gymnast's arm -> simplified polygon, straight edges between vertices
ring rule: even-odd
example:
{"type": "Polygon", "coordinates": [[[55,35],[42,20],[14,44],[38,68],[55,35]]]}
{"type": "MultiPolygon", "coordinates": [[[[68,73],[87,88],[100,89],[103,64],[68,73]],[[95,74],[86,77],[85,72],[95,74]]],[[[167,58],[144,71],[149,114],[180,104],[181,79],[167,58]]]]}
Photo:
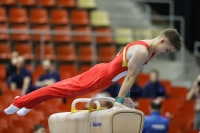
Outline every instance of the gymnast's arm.
{"type": "Polygon", "coordinates": [[[128,73],[123,82],[119,92],[118,97],[125,98],[126,95],[130,90],[140,70],[142,65],[145,63],[148,58],[148,53],[147,49],[143,46],[136,46],[138,47],[134,47],[134,49],[131,53],[131,56],[128,62],[128,73]]]}

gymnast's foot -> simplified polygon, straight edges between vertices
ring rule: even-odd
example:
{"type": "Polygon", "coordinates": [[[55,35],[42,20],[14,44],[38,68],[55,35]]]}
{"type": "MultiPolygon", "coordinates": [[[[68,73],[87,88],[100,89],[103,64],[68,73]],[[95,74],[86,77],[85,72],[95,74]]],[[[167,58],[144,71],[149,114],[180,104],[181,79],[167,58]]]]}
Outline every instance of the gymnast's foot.
{"type": "Polygon", "coordinates": [[[19,116],[23,116],[27,114],[31,109],[28,109],[24,107],[18,111],[17,112],[17,113],[19,116]]]}
{"type": "MultiPolygon", "coordinates": [[[[3,111],[7,114],[12,114],[20,110],[21,109],[15,106],[16,105],[11,104],[11,105],[3,111]]],[[[15,99],[19,97],[18,95],[16,98],[15,96],[15,99]]]]}

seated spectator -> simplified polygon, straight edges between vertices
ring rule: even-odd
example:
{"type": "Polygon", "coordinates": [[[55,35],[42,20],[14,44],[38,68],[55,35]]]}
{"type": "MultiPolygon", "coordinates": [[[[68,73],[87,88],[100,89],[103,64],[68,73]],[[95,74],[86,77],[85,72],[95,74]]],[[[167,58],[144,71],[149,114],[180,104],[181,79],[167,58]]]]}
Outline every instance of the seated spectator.
{"type": "Polygon", "coordinates": [[[191,89],[187,95],[186,99],[189,101],[190,100],[195,100],[195,107],[194,111],[195,109],[194,122],[194,130],[199,130],[200,126],[200,73],[197,77],[197,79],[195,80],[191,89]]]}
{"type": "Polygon", "coordinates": [[[11,54],[11,58],[10,63],[9,61],[6,65],[6,78],[8,78],[16,69],[16,60],[19,55],[20,54],[16,51],[13,51],[11,54]]]}
{"type": "Polygon", "coordinates": [[[121,86],[120,85],[118,82],[115,82],[115,83],[108,87],[107,89],[103,90],[103,92],[105,92],[109,93],[110,96],[114,98],[117,96],[118,96],[118,92],[119,92],[121,86]]]}
{"type": "Polygon", "coordinates": [[[50,60],[44,60],[42,63],[43,68],[45,71],[45,73],[39,77],[39,78],[36,82],[36,84],[35,84],[37,88],[39,88],[50,85],[56,82],[60,81],[60,76],[58,72],[51,69],[52,68],[52,64],[51,64],[50,60]]]}
{"type": "Polygon", "coordinates": [[[143,90],[143,94],[142,94],[144,98],[156,98],[163,99],[167,98],[167,95],[164,87],[159,81],[159,72],[156,70],[151,70],[150,75],[150,82],[145,86],[143,90]]]}
{"type": "Polygon", "coordinates": [[[44,125],[40,124],[36,125],[34,127],[34,133],[46,133],[46,129],[44,125]]]}
{"type": "Polygon", "coordinates": [[[137,79],[136,79],[132,87],[131,88],[130,93],[130,97],[136,102],[138,98],[142,97],[143,91],[143,90],[137,83],[137,79]]]}
{"type": "Polygon", "coordinates": [[[153,101],[150,106],[151,114],[150,116],[146,116],[144,122],[143,132],[141,133],[166,133],[168,132],[169,124],[169,120],[166,118],[162,116],[161,116],[160,112],[162,105],[160,100],[157,99],[153,101]]]}
{"type": "Polygon", "coordinates": [[[32,80],[31,73],[24,65],[24,58],[22,56],[18,56],[20,57],[17,57],[16,62],[16,69],[9,77],[9,81],[11,90],[21,89],[22,91],[22,95],[26,94],[32,91],[33,91],[34,87],[32,85],[32,80]]]}

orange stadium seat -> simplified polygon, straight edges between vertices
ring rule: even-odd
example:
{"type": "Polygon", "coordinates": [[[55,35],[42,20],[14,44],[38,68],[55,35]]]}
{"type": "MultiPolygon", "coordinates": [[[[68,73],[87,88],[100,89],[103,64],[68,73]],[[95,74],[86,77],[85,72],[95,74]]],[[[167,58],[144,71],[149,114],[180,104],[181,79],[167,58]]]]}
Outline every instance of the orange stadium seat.
{"type": "MultiPolygon", "coordinates": [[[[45,25],[47,26],[35,26],[34,25],[33,30],[42,30],[48,33],[50,32],[50,30],[49,26],[45,25]]],[[[33,40],[38,42],[41,41],[41,36],[42,38],[41,34],[34,34],[32,37],[33,40]]],[[[44,34],[44,41],[48,42],[51,41],[51,35],[49,34],[44,34]]]]}
{"type": "MultiPolygon", "coordinates": [[[[42,58],[46,59],[55,60],[56,58],[54,49],[53,45],[47,44],[45,44],[44,47],[44,57],[42,58]]],[[[42,46],[38,45],[36,47],[36,59],[40,59],[41,57],[41,47],[42,46]]]]}
{"type": "Polygon", "coordinates": [[[30,44],[15,44],[14,46],[14,50],[19,52],[19,54],[23,56],[26,60],[33,60],[34,58],[34,56],[32,52],[32,45],[30,44]]]}
{"type": "Polygon", "coordinates": [[[194,106],[195,102],[193,100],[189,101],[185,101],[182,105],[179,110],[181,111],[178,113],[183,115],[187,114],[187,116],[191,116],[189,117],[194,118],[194,113],[195,111],[194,110],[195,106],[194,108],[195,104],[194,106]]]}
{"type": "Polygon", "coordinates": [[[3,108],[7,108],[12,102],[13,101],[13,97],[8,95],[4,95],[4,91],[3,93],[3,96],[0,96],[0,104],[3,108]]]}
{"type": "Polygon", "coordinates": [[[43,112],[38,110],[31,110],[31,111],[23,117],[26,119],[30,119],[33,123],[34,125],[39,124],[41,120],[45,120],[45,116],[43,112]]]}
{"type": "Polygon", "coordinates": [[[77,7],[76,6],[76,1],[74,0],[58,0],[58,5],[62,7],[71,8],[77,7]]]}
{"type": "Polygon", "coordinates": [[[108,62],[112,60],[116,57],[117,51],[116,47],[114,46],[103,46],[98,49],[99,57],[98,61],[101,62],[108,62]]]}
{"type": "Polygon", "coordinates": [[[3,129],[6,129],[8,127],[8,123],[6,119],[5,118],[1,118],[0,121],[0,132],[2,133],[3,129]]]}
{"type": "Polygon", "coordinates": [[[18,3],[23,6],[34,6],[36,3],[36,1],[34,0],[18,0],[18,3]]]}
{"type": "Polygon", "coordinates": [[[90,65],[81,65],[80,68],[80,73],[82,73],[90,69],[91,68],[93,67],[90,65]]]}
{"type": "MultiPolygon", "coordinates": [[[[0,46],[0,59],[10,59],[11,55],[11,49],[9,44],[5,44],[1,43],[0,46]]],[[[1,74],[0,73],[0,75],[1,75],[1,74]]]]}
{"type": "Polygon", "coordinates": [[[32,120],[28,119],[18,119],[20,120],[15,120],[13,121],[13,125],[14,127],[18,127],[23,128],[24,132],[26,133],[30,133],[33,127],[34,127],[34,122],[33,124],[32,120]]]}
{"type": "MultiPolygon", "coordinates": [[[[113,43],[113,39],[112,36],[97,36],[97,43],[100,44],[112,44],[113,43]]],[[[112,32],[110,28],[97,28],[96,27],[95,32],[98,32],[102,34],[108,34],[112,35],[112,32]]]]}
{"type": "MultiPolygon", "coordinates": [[[[3,41],[8,41],[9,39],[10,38],[8,33],[0,33],[0,40],[3,41]]],[[[6,30],[7,31],[8,30],[8,26],[5,24],[0,24],[0,29],[2,30],[6,30]]]]}
{"type": "Polygon", "coordinates": [[[6,9],[4,7],[0,7],[0,22],[7,22],[7,20],[6,9]]]}
{"type": "Polygon", "coordinates": [[[141,73],[139,73],[137,77],[137,81],[138,85],[141,85],[139,86],[144,87],[149,81],[149,74],[141,73]]]}
{"type": "Polygon", "coordinates": [[[26,133],[23,128],[19,127],[13,127],[11,128],[10,126],[9,128],[3,129],[2,133],[26,133]]]}
{"type": "Polygon", "coordinates": [[[63,64],[59,66],[59,72],[62,80],[69,78],[70,78],[77,75],[78,73],[77,67],[74,65],[67,65],[63,64]]]}
{"type": "Polygon", "coordinates": [[[73,45],[58,45],[57,48],[57,54],[58,52],[57,56],[57,60],[62,61],[76,61],[77,59],[76,52],[75,54],[75,49],[73,45]]]}
{"type": "Polygon", "coordinates": [[[41,6],[52,7],[56,5],[56,1],[54,0],[38,0],[37,3],[37,5],[41,6]]]}
{"type": "Polygon", "coordinates": [[[179,101],[176,99],[167,99],[163,101],[162,102],[162,107],[161,114],[166,117],[171,118],[179,111],[180,105],[179,101]]]}
{"type": "Polygon", "coordinates": [[[12,96],[12,100],[13,99],[17,96],[21,96],[21,90],[17,89],[18,90],[10,90],[4,91],[3,95],[12,96]]]}
{"type": "Polygon", "coordinates": [[[9,11],[9,22],[14,23],[19,23],[17,24],[21,23],[19,24],[23,23],[27,23],[28,21],[27,12],[25,8],[11,8],[9,11]]]}
{"type": "Polygon", "coordinates": [[[71,110],[71,104],[70,104],[66,103],[68,104],[64,104],[60,106],[59,107],[59,111],[62,112],[70,112],[71,110]]]}
{"type": "MultiPolygon", "coordinates": [[[[31,38],[29,34],[27,33],[22,33],[18,34],[16,33],[11,35],[11,39],[17,41],[30,41],[31,38]]],[[[29,29],[28,25],[13,25],[11,28],[15,30],[24,30],[28,31],[29,29]]]]}
{"type": "Polygon", "coordinates": [[[172,85],[171,86],[171,81],[169,80],[160,80],[160,83],[164,86],[165,90],[167,93],[168,95],[171,91],[172,85]]]}
{"type": "Polygon", "coordinates": [[[6,81],[0,81],[0,91],[3,92],[8,90],[8,85],[6,81]]]}
{"type": "Polygon", "coordinates": [[[75,26],[80,25],[89,25],[89,19],[87,18],[89,18],[88,14],[86,10],[73,10],[71,13],[71,21],[70,21],[72,25],[77,25],[75,26]]]}
{"type": "Polygon", "coordinates": [[[62,26],[58,26],[54,27],[54,31],[55,30],[59,32],[63,32],[68,34],[60,35],[54,35],[53,40],[56,42],[62,43],[63,42],[71,42],[72,38],[70,34],[69,36],[69,34],[71,31],[70,27],[62,26]]]}
{"type": "Polygon", "coordinates": [[[19,120],[20,117],[16,114],[9,115],[5,114],[6,113],[2,111],[1,113],[0,111],[0,118],[2,119],[6,119],[9,126],[12,127],[13,127],[13,121],[18,120],[19,120]]]}
{"type": "Polygon", "coordinates": [[[0,80],[6,80],[6,65],[4,64],[0,64],[0,71],[1,69],[0,76],[0,80]]]}
{"type": "Polygon", "coordinates": [[[53,99],[52,99],[45,101],[44,105],[45,104],[50,104],[54,106],[54,108],[59,108],[59,105],[60,107],[63,103],[62,104],[62,99],[60,98],[55,98],[53,99]]]}
{"type": "Polygon", "coordinates": [[[91,45],[82,45],[84,46],[80,46],[78,47],[79,61],[84,62],[90,62],[94,60],[95,58],[94,56],[93,58],[93,54],[92,50],[93,52],[91,45]]]}
{"type": "Polygon", "coordinates": [[[12,5],[16,4],[16,0],[0,0],[0,4],[3,5],[12,5]]]}
{"type": "Polygon", "coordinates": [[[178,98],[182,100],[182,102],[185,101],[187,93],[188,93],[188,89],[186,87],[176,86],[177,87],[172,87],[171,92],[170,90],[169,97],[172,98],[178,98]]]}
{"type": "Polygon", "coordinates": [[[82,34],[89,34],[87,35],[78,35],[74,36],[74,41],[78,43],[91,43],[91,38],[90,33],[91,35],[91,31],[90,27],[77,27],[79,28],[75,28],[75,32],[80,32],[82,34]]]}
{"type": "Polygon", "coordinates": [[[138,101],[139,104],[138,109],[142,111],[145,115],[149,115],[150,113],[150,112],[149,108],[151,103],[153,99],[141,98],[139,98],[138,101]]]}
{"type": "Polygon", "coordinates": [[[58,25],[64,25],[69,23],[68,12],[66,10],[62,9],[55,9],[51,10],[50,17],[51,15],[51,21],[50,19],[51,23],[51,24],[58,25]]]}
{"type": "Polygon", "coordinates": [[[34,24],[47,24],[49,22],[47,10],[43,9],[31,9],[30,12],[30,22],[34,24]]]}
{"type": "Polygon", "coordinates": [[[54,113],[57,113],[59,109],[58,108],[54,108],[54,105],[50,104],[40,104],[35,107],[34,108],[35,110],[39,110],[43,112],[45,116],[45,120],[48,119],[49,116],[54,113]]]}

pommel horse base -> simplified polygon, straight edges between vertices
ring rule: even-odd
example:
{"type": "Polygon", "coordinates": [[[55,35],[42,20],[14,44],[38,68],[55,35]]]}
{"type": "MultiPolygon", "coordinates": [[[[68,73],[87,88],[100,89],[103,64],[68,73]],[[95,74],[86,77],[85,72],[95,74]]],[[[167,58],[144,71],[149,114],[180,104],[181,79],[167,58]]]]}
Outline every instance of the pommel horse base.
{"type": "Polygon", "coordinates": [[[91,99],[87,98],[82,98],[74,100],[72,104],[71,111],[72,112],[69,112],[57,113],[50,116],[48,121],[50,130],[50,133],[142,133],[143,126],[144,122],[144,113],[136,109],[125,108],[117,109],[112,108],[110,109],[101,110],[100,107],[99,100],[110,101],[114,102],[115,98],[106,97],[102,97],[104,98],[95,98],[91,99]],[[78,103],[79,102],[89,102],[89,110],[77,111],[75,107],[76,103],[78,103]],[[97,104],[97,109],[93,109],[93,103],[97,104]]]}

